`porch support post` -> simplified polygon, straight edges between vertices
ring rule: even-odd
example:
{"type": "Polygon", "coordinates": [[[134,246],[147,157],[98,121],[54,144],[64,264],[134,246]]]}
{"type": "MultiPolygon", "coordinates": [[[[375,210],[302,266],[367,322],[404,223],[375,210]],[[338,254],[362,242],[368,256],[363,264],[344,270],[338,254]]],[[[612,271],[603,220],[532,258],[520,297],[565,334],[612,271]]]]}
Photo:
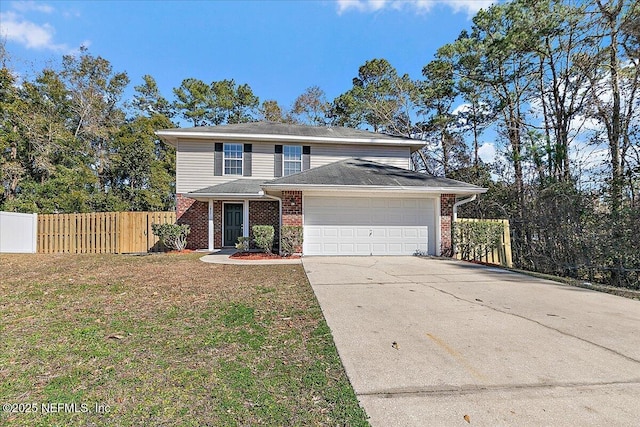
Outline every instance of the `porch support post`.
{"type": "Polygon", "coordinates": [[[213,252],[214,246],[214,202],[212,198],[208,202],[208,250],[213,252]]]}
{"type": "Polygon", "coordinates": [[[249,218],[249,201],[250,200],[247,199],[243,200],[243,225],[242,229],[243,233],[243,237],[244,237],[248,238],[249,236],[250,229],[249,218]]]}
{"type": "Polygon", "coordinates": [[[435,256],[441,256],[441,240],[442,236],[441,223],[441,201],[439,196],[435,200],[435,223],[436,221],[435,230],[435,256]]]}

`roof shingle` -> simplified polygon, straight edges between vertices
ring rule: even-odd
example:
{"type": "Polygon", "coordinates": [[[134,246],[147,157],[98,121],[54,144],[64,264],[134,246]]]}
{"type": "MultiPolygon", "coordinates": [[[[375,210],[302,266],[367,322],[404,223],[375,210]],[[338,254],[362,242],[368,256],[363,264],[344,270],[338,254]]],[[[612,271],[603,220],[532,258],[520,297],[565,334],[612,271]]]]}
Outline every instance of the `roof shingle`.
{"type": "Polygon", "coordinates": [[[177,131],[187,133],[201,133],[205,132],[213,135],[218,134],[230,134],[251,135],[255,134],[284,135],[308,137],[343,138],[368,139],[385,139],[399,141],[412,139],[403,137],[343,127],[316,126],[293,124],[270,122],[262,121],[227,125],[209,126],[201,126],[188,128],[172,129],[168,129],[165,131],[177,131]]]}
{"type": "Polygon", "coordinates": [[[265,188],[290,185],[351,186],[405,187],[417,187],[448,188],[475,193],[484,192],[484,188],[452,179],[437,177],[413,171],[361,159],[347,159],[270,181],[263,183],[265,188]]]}

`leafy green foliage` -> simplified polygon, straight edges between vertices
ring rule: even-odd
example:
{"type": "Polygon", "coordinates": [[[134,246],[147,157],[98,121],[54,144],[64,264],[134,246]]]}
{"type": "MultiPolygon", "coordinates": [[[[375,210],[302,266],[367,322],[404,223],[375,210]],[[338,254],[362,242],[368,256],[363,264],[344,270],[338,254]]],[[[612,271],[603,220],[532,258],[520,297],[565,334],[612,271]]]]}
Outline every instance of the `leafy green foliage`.
{"type": "Polygon", "coordinates": [[[0,195],[0,210],[48,213],[133,210],[167,210],[173,207],[175,188],[175,150],[159,140],[154,132],[159,129],[174,127],[168,102],[160,94],[152,76],[145,76],[143,85],[135,87],[133,118],[126,119],[122,95],[129,81],[126,73],[114,72],[110,63],[103,58],[90,55],[86,49],[82,49],[78,57],[64,56],[61,70],[45,68],[32,80],[25,80],[19,88],[9,68],[0,68],[0,181],[2,188],[0,195]]]}
{"type": "Polygon", "coordinates": [[[254,111],[259,107],[259,99],[247,84],[237,85],[234,80],[227,80],[215,81],[208,85],[199,79],[189,78],[184,80],[180,86],[174,89],[176,99],[173,104],[174,109],[181,114],[184,119],[189,121],[195,126],[201,126],[240,123],[254,121],[254,111]]]}
{"type": "Polygon", "coordinates": [[[416,85],[407,74],[399,76],[395,68],[385,59],[374,59],[366,62],[359,69],[358,76],[353,79],[353,88],[336,98],[333,103],[330,113],[333,125],[352,127],[366,127],[371,129],[375,132],[385,132],[398,135],[409,136],[413,130],[411,124],[411,110],[414,104],[416,93],[416,85]]]}
{"type": "Polygon", "coordinates": [[[454,229],[453,234],[455,248],[461,255],[462,259],[468,260],[477,259],[482,255],[486,255],[499,247],[504,230],[503,224],[494,222],[478,220],[474,221],[455,222],[453,226],[454,229]]]}
{"type": "Polygon", "coordinates": [[[235,248],[244,252],[248,251],[249,250],[250,242],[250,238],[241,236],[237,238],[237,243],[235,244],[235,248]]]}
{"type": "Polygon", "coordinates": [[[289,256],[299,251],[302,245],[303,241],[303,228],[300,226],[282,226],[281,231],[281,251],[284,256],[289,256]]]}
{"type": "Polygon", "coordinates": [[[270,225],[254,225],[252,228],[254,238],[254,242],[258,248],[267,253],[272,253],[273,246],[274,242],[274,233],[275,235],[274,227],[270,225]]]}
{"type": "Polygon", "coordinates": [[[167,223],[163,224],[152,224],[152,231],[159,239],[164,246],[170,249],[181,251],[185,249],[187,242],[187,237],[190,233],[190,226],[187,224],[170,224],[167,223]]]}

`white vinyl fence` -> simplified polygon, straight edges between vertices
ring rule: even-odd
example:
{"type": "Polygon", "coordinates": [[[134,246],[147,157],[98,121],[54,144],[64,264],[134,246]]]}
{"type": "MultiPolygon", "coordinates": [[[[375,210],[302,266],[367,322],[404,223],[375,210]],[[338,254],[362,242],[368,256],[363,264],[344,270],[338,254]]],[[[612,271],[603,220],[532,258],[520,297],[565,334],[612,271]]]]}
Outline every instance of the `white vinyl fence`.
{"type": "Polygon", "coordinates": [[[37,214],[27,214],[8,212],[0,212],[0,253],[36,253],[37,245],[37,227],[38,225],[37,214]]]}

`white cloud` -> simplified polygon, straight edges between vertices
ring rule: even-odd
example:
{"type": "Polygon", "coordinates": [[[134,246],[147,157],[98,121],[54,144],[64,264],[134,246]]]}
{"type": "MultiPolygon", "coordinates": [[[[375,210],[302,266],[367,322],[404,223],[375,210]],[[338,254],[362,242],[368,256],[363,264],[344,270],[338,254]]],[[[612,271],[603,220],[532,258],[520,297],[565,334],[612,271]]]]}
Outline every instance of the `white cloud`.
{"type": "Polygon", "coordinates": [[[10,3],[12,9],[21,12],[28,12],[32,11],[44,13],[48,14],[53,12],[54,8],[51,6],[41,2],[29,1],[15,1],[10,3]]]}
{"type": "Polygon", "coordinates": [[[493,163],[496,159],[496,148],[494,144],[490,142],[484,142],[478,149],[478,155],[481,160],[486,163],[493,163]]]}
{"type": "Polygon", "coordinates": [[[485,9],[498,1],[496,0],[442,0],[437,2],[444,4],[452,8],[455,13],[461,12],[465,12],[470,15],[473,15],[482,9],[485,9]]]}
{"type": "Polygon", "coordinates": [[[481,9],[486,8],[498,1],[496,0],[336,0],[339,15],[349,10],[355,10],[361,12],[375,12],[388,7],[397,10],[405,8],[410,8],[424,13],[429,12],[435,5],[445,5],[452,9],[454,13],[466,12],[468,16],[472,16],[481,9]]]}
{"type": "MultiPolygon", "coordinates": [[[[8,41],[14,42],[22,45],[29,49],[48,50],[57,52],[68,53],[73,51],[67,44],[55,42],[55,28],[50,24],[46,22],[42,23],[38,23],[26,16],[35,13],[41,13],[50,14],[56,11],[54,8],[44,3],[32,1],[16,2],[9,3],[11,10],[4,12],[0,12],[0,36],[8,41]]],[[[89,42],[85,40],[84,45],[88,45],[89,42]]]]}
{"type": "Polygon", "coordinates": [[[42,24],[37,24],[27,20],[16,14],[14,11],[0,13],[0,36],[8,40],[22,44],[26,47],[32,49],[46,49],[58,51],[63,51],[69,48],[63,44],[56,44],[53,39],[56,30],[48,23],[42,24]]]}

